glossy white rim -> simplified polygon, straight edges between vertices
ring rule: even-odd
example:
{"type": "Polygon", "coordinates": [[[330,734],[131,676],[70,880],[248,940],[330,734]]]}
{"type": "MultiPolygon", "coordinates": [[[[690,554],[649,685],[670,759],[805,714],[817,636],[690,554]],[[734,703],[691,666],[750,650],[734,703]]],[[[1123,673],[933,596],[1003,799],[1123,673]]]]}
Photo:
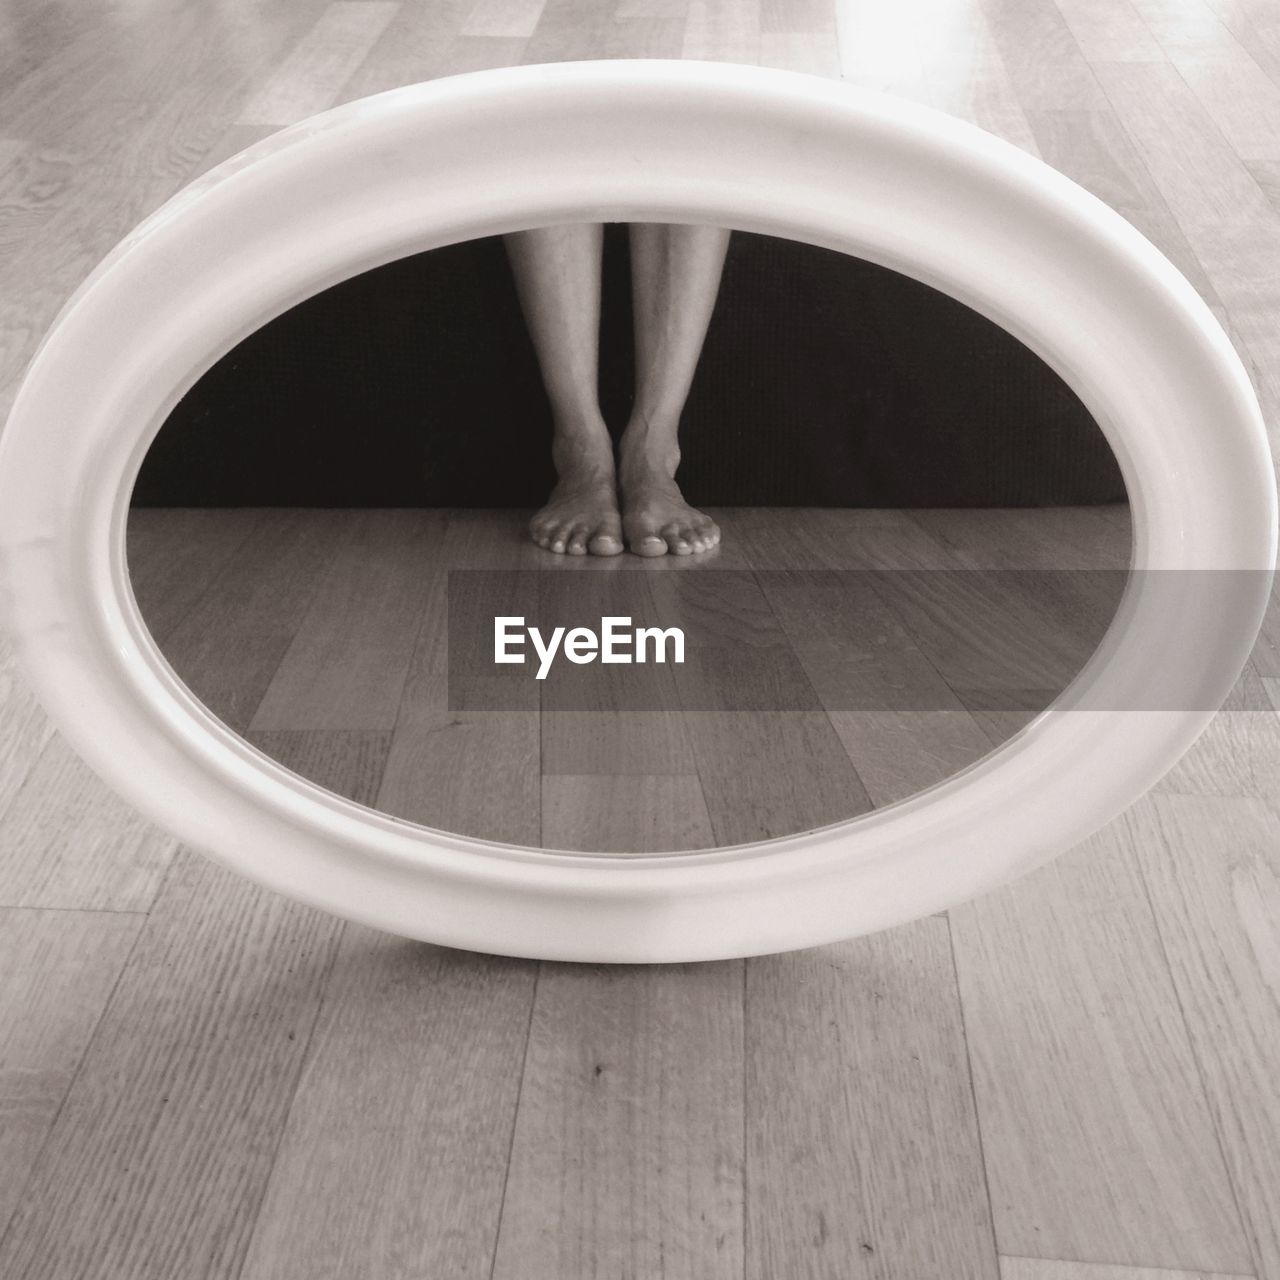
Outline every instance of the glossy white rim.
{"type": "Polygon", "coordinates": [[[101,777],[162,826],[250,878],[322,909],[409,936],[471,949],[557,959],[634,962],[709,959],[789,949],[863,934],[949,906],[1017,876],[1079,841],[1131,803],[1179,757],[1210,719],[1210,711],[1084,710],[1144,706],[1153,684],[1198,690],[1193,706],[1216,706],[1241,670],[1266,606],[1263,574],[1243,575],[1229,609],[1200,587],[1214,575],[1165,575],[1179,586],[1154,593],[1136,573],[1102,645],[1070,688],[1024,732],[960,775],[892,807],[817,831],[744,847],[624,859],[517,848],[419,828],[348,802],[286,771],[218,723],[179,683],[148,635],[128,585],[123,541],[130,491],[147,446],[177,400],[216,359],[272,317],[339,280],[413,252],[482,235],[576,219],[705,222],[803,240],[873,260],[942,289],[1009,329],[1057,368],[1106,430],[1132,499],[1135,569],[1272,569],[1275,560],[1276,488],[1260,415],[1245,373],[1214,317],[1170,263],[1115,213],[1047,166],[967,124],[909,103],[794,74],[712,63],[613,61],[505,69],[431,82],[349,104],[279,133],[194,183],[131,234],[73,296],[33,362],[0,445],[0,537],[9,620],[28,669],[55,721],[101,777]]]}

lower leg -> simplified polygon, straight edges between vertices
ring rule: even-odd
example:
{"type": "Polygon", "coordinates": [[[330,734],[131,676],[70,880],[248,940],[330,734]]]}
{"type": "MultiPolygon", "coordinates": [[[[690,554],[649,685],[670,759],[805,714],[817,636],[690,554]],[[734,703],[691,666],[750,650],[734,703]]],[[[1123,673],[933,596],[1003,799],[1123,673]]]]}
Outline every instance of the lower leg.
{"type": "Polygon", "coordinates": [[[578,554],[614,555],[622,550],[621,526],[616,504],[613,447],[598,404],[597,378],[600,307],[602,233],[600,224],[575,224],[512,233],[504,237],[516,284],[552,411],[554,425],[553,458],[559,480],[546,506],[533,517],[529,529],[536,543],[550,550],[578,554]]]}
{"type": "Polygon", "coordinates": [[[632,224],[631,241],[636,361],[636,392],[634,409],[620,445],[619,474],[625,531],[630,549],[644,555],[683,554],[707,550],[719,543],[720,532],[711,519],[686,504],[674,479],[680,458],[678,428],[717,295],[729,232],[715,227],[657,224],[632,224]]]}

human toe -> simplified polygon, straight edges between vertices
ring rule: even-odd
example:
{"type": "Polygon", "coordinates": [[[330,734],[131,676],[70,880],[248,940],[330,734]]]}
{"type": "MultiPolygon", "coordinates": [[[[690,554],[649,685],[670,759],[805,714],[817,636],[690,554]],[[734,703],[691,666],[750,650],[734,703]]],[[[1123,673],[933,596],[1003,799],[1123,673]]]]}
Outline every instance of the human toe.
{"type": "Polygon", "coordinates": [[[596,531],[590,538],[587,544],[587,549],[591,555],[608,557],[620,554],[624,548],[620,535],[611,528],[603,528],[596,531]]]}
{"type": "Polygon", "coordinates": [[[668,545],[664,538],[655,530],[647,530],[632,538],[632,550],[643,557],[658,557],[668,553],[668,545]]]}

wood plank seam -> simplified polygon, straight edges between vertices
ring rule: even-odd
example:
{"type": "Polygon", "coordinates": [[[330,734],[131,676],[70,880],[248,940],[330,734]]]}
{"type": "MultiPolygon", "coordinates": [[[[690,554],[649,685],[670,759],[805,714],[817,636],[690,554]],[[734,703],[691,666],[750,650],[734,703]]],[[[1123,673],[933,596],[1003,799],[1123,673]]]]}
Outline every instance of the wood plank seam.
{"type": "Polygon", "coordinates": [[[523,1095],[538,989],[542,978],[543,961],[536,962],[534,978],[531,987],[519,1081],[511,1116],[508,1150],[498,1210],[495,1216],[487,1280],[494,1280],[498,1259],[498,1249],[517,1134],[521,1099],[523,1095]]]}
{"type": "Polygon", "coordinates": [[[320,984],[320,995],[307,1031],[306,1042],[300,1055],[291,1088],[289,1102],[275,1137],[267,1174],[263,1179],[259,1190],[257,1203],[251,1213],[251,1223],[247,1235],[246,1244],[236,1275],[242,1272],[251,1252],[261,1216],[289,1127],[298,1091],[313,1056],[316,1035],[329,997],[329,989],[348,925],[344,922],[337,931],[332,941],[330,952],[320,984]]]}
{"type": "Polygon", "coordinates": [[[999,1258],[1000,1254],[995,1217],[992,1204],[992,1195],[986,1147],[983,1134],[982,1113],[978,1100],[969,1040],[969,1029],[966,1017],[956,952],[955,936],[950,914],[942,912],[946,920],[954,991],[964,1049],[964,1059],[977,1139],[978,1155],[983,1173],[983,1197],[986,1204],[993,1256],[999,1258]]]}
{"type": "MultiPolygon", "coordinates": [[[[15,1212],[3,1225],[0,1235],[0,1253],[4,1249],[16,1218],[16,1209],[25,1196],[41,1165],[67,1100],[72,1094],[84,1064],[89,1058],[95,1042],[143,935],[144,929],[140,924],[128,948],[110,989],[94,1021],[93,1029],[85,1041],[74,1070],[71,1074],[58,1105],[46,1128],[39,1152],[29,1167],[20,1192],[14,1201],[15,1212]]],[[[29,910],[44,910],[44,908],[25,908],[29,910]]],[[[146,916],[145,912],[131,913],[146,916]]]]}
{"type": "Polygon", "coordinates": [[[1136,858],[1136,872],[1142,885],[1173,994],[1179,1013],[1185,1038],[1196,1069],[1197,1078],[1217,1143],[1219,1157],[1235,1206],[1238,1228],[1253,1260],[1256,1273],[1260,1275],[1260,1251],[1256,1235],[1244,1209],[1242,1197],[1220,1122],[1181,987],[1176,978],[1163,926],[1146,869],[1136,858]]]}

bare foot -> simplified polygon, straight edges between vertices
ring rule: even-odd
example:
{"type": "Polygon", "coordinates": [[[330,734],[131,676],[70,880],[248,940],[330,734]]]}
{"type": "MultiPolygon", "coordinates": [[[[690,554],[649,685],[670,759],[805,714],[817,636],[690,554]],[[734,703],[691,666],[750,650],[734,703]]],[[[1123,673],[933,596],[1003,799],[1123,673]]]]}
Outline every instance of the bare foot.
{"type": "Polygon", "coordinates": [[[532,539],[539,546],[556,553],[579,555],[614,556],[623,550],[621,523],[617,505],[612,469],[572,464],[564,469],[546,505],[532,517],[529,528],[532,539]]]}
{"type": "Polygon", "coordinates": [[[642,556],[653,557],[666,554],[687,555],[709,551],[720,543],[720,530],[712,519],[686,503],[674,478],[674,466],[666,467],[640,462],[623,461],[620,478],[624,528],[627,544],[631,551],[642,556]]]}

